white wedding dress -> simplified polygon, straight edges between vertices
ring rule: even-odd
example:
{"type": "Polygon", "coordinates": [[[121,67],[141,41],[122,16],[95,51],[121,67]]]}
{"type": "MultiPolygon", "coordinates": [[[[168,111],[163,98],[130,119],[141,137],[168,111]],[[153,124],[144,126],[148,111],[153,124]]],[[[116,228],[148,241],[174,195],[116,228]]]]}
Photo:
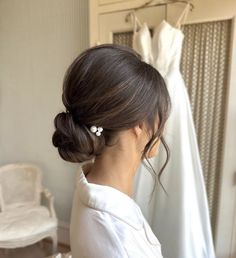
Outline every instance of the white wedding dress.
{"type": "MultiPolygon", "coordinates": [[[[184,35],[181,30],[171,25],[164,19],[154,30],[152,38],[146,22],[142,23],[139,31],[134,30],[133,41],[133,48],[142,55],[143,60],[156,68],[165,79],[171,99],[172,105],[171,113],[167,121],[164,133],[164,137],[170,149],[170,159],[161,177],[161,181],[169,195],[167,196],[161,187],[157,184],[150,206],[148,203],[153,187],[154,181],[147,169],[142,164],[137,172],[135,180],[135,189],[134,198],[139,205],[143,213],[157,237],[162,245],[162,253],[164,258],[215,258],[215,255],[210,224],[208,204],[196,135],[191,110],[190,103],[186,87],[180,71],[180,66],[181,52],[184,35]]],[[[161,143],[157,156],[149,159],[157,174],[166,160],[166,153],[164,148],[161,143]]]]}

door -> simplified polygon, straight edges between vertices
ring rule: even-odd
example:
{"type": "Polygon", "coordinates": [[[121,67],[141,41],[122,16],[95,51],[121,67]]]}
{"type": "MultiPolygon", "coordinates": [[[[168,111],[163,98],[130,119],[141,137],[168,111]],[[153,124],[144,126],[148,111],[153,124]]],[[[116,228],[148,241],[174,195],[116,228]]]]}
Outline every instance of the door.
{"type": "MultiPolygon", "coordinates": [[[[224,137],[224,142],[223,151],[220,156],[222,160],[222,166],[221,173],[217,179],[220,182],[218,186],[211,185],[211,187],[218,187],[215,192],[218,194],[210,198],[215,198],[212,209],[212,213],[215,212],[215,216],[216,224],[212,223],[214,227],[213,233],[217,258],[224,258],[228,257],[232,258],[236,258],[236,250],[235,235],[236,227],[235,223],[236,219],[236,213],[235,209],[236,197],[234,177],[234,171],[236,171],[236,157],[235,153],[236,139],[236,102],[234,101],[236,98],[236,87],[232,86],[236,84],[236,75],[232,71],[236,69],[236,46],[235,19],[232,20],[231,47],[230,55],[228,79],[228,84],[224,87],[228,87],[225,98],[227,100],[224,104],[224,109],[225,113],[222,121],[224,121],[224,130],[223,135],[218,135],[218,137],[224,137]],[[216,211],[214,211],[214,207],[218,207],[216,211]]],[[[132,34],[133,26],[130,22],[126,22],[125,19],[129,11],[119,11],[121,12],[116,12],[99,15],[99,43],[117,43],[132,46],[132,34]]],[[[141,21],[146,21],[150,28],[151,32],[153,28],[159,24],[163,19],[167,18],[168,21],[173,24],[183,8],[174,9],[174,8],[168,10],[167,14],[164,6],[158,6],[139,10],[137,14],[141,21]]],[[[190,100],[193,104],[194,99],[190,100]]]]}

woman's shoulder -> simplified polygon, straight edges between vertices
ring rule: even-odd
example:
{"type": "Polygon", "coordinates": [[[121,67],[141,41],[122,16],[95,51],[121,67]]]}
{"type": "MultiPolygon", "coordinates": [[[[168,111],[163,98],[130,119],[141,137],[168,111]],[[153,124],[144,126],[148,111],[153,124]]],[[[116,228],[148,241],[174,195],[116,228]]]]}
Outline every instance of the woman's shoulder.
{"type": "Polygon", "coordinates": [[[108,237],[108,234],[115,234],[119,231],[120,232],[122,232],[122,227],[123,229],[126,225],[125,223],[108,212],[101,210],[96,209],[86,206],[80,207],[82,206],[78,207],[77,211],[72,211],[71,222],[71,226],[70,224],[71,231],[76,230],[80,230],[84,235],[84,232],[93,234],[95,232],[101,234],[107,235],[108,237]]]}
{"type": "Polygon", "coordinates": [[[128,257],[123,245],[113,225],[109,220],[106,213],[91,209],[88,213],[87,219],[84,221],[78,221],[75,225],[71,224],[70,231],[70,240],[72,253],[73,257],[81,257],[77,255],[79,254],[83,257],[106,257],[109,253],[109,257],[116,258],[124,258],[128,257]]]}
{"type": "Polygon", "coordinates": [[[163,258],[161,254],[161,245],[149,237],[151,237],[152,233],[144,230],[136,230],[125,222],[106,212],[91,210],[88,214],[86,221],[81,221],[76,225],[72,225],[71,230],[70,242],[71,242],[72,257],[81,257],[76,255],[79,254],[83,257],[100,258],[107,257],[108,253],[110,258],[145,257],[163,258]],[[150,236],[145,236],[145,232],[150,236]]]}

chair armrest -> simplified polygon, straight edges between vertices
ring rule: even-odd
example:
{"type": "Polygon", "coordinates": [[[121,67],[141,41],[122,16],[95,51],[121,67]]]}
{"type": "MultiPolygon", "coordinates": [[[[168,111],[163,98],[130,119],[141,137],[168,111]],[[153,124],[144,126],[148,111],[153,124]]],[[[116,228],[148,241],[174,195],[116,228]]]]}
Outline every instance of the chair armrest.
{"type": "Polygon", "coordinates": [[[44,188],[43,187],[42,192],[47,199],[48,201],[48,205],[50,213],[50,216],[54,218],[57,218],[56,215],[54,207],[54,197],[51,193],[47,188],[44,188]]]}

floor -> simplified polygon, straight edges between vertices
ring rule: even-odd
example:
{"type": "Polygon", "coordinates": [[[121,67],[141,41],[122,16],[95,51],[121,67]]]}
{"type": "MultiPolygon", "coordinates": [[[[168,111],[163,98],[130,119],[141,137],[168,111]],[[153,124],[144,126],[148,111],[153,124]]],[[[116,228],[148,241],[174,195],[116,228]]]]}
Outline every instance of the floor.
{"type": "MultiPolygon", "coordinates": [[[[0,249],[0,258],[44,258],[48,256],[52,255],[52,246],[51,242],[45,240],[41,242],[24,248],[10,249],[7,254],[4,251],[6,250],[0,249]]],[[[69,252],[70,250],[69,246],[68,246],[60,244],[58,246],[58,252],[65,253],[69,252]]]]}

